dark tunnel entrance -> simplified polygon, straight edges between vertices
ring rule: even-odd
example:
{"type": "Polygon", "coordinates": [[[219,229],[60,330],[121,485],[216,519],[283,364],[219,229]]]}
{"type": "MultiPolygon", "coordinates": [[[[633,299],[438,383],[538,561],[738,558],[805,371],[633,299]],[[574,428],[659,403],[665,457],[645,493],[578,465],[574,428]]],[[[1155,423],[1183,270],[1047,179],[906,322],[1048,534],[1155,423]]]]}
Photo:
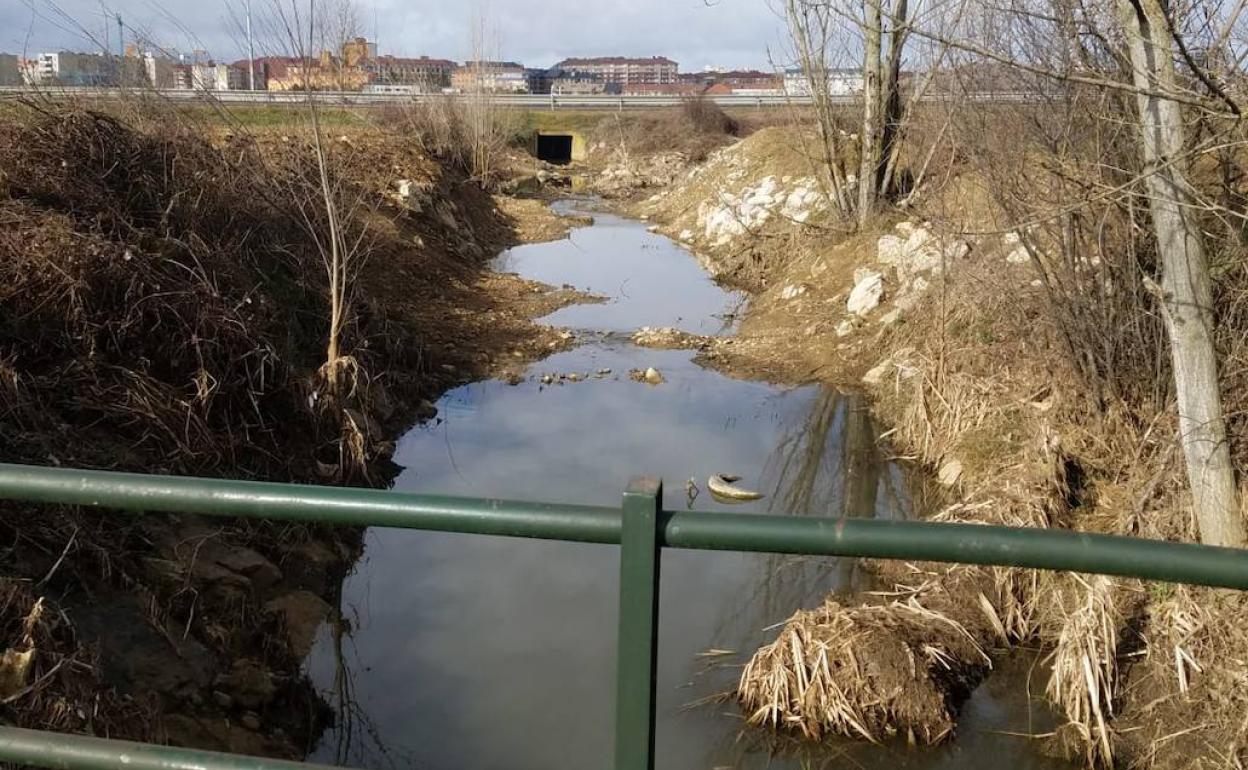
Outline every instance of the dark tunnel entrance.
{"type": "Polygon", "coordinates": [[[554,164],[569,164],[572,159],[573,139],[572,135],[537,135],[536,155],[539,159],[554,164]]]}

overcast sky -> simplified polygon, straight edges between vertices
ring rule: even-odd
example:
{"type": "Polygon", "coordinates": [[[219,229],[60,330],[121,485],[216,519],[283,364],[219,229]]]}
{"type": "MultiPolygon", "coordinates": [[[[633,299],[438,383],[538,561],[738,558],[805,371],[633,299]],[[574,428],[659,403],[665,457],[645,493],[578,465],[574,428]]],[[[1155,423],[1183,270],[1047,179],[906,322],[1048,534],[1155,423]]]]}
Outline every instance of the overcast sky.
{"type": "MultiPolygon", "coordinates": [[[[498,36],[502,56],[532,66],[547,66],[566,56],[613,55],[639,56],[666,55],[680,62],[682,71],[697,71],[709,66],[770,69],[767,50],[779,52],[782,27],[768,0],[491,0],[484,6],[498,36]]],[[[106,16],[120,13],[125,23],[153,39],[154,44],[185,51],[201,47],[219,59],[231,60],[245,55],[230,17],[230,7],[243,8],[242,0],[0,0],[0,51],[88,50],[104,41],[106,16]],[[87,27],[98,42],[94,42],[73,27],[87,27]]],[[[426,55],[461,60],[470,56],[470,19],[475,5],[469,0],[357,0],[366,36],[378,39],[381,52],[409,56],[426,55]]],[[[116,46],[116,18],[107,28],[111,48],[116,46]]],[[[256,14],[275,0],[252,0],[256,14]]],[[[127,28],[127,41],[137,32],[127,28]]],[[[306,8],[306,0],[295,0],[306,8]]]]}

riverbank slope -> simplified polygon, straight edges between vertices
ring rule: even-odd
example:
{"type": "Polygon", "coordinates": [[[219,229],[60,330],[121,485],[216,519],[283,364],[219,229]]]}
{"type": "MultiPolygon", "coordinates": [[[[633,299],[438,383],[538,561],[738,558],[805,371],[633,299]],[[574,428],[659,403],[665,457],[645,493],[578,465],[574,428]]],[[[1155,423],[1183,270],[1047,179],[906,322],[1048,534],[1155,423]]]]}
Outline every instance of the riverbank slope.
{"type": "MultiPolygon", "coordinates": [[[[510,371],[569,343],[555,331],[529,322],[579,295],[486,270],[487,259],[523,237],[555,237],[567,227],[535,201],[495,200],[459,170],[379,127],[335,125],[324,135],[332,192],[354,253],[339,391],[328,391],[323,368],[328,327],[325,209],[313,141],[302,118],[264,130],[222,130],[157,106],[102,112],[33,102],[6,106],[0,118],[0,422],[2,462],[333,484],[383,485],[393,476],[393,441],[416,421],[437,418],[431,402],[449,386],[510,371]]],[[[13,724],[294,758],[303,757],[331,716],[299,669],[319,625],[336,617],[337,593],[359,547],[358,532],[302,526],[205,522],[192,517],[120,515],[4,504],[6,567],[0,585],[0,618],[7,647],[0,684],[3,717],[13,724]]]]}
{"type": "MultiPolygon", "coordinates": [[[[690,248],[721,281],[750,291],[751,301],[732,346],[718,345],[706,361],[728,372],[785,382],[829,381],[867,389],[891,451],[927,467],[932,483],[925,515],[937,520],[1062,528],[1194,541],[1195,537],[1175,444],[1176,418],[1165,387],[1155,394],[1096,393],[1070,351],[1069,326],[1048,258],[1007,227],[984,181],[962,166],[932,174],[943,181],[863,231],[846,227],[832,214],[807,148],[816,140],[802,130],[774,127],[759,132],[678,175],[672,185],[632,207],[690,248]]],[[[796,615],[749,664],[737,693],[750,719],[818,738],[829,734],[935,743],[956,731],[958,709],[972,687],[989,674],[994,654],[1020,645],[1040,645],[1052,654],[1048,693],[1070,720],[1056,735],[1060,747],[1093,763],[1144,763],[1160,767],[1212,766],[1244,753],[1248,639],[1234,624],[1246,601],[1236,593],[1012,570],[883,563],[874,568],[890,591],[862,600],[836,600],[796,615]]],[[[1228,344],[1225,354],[1229,410],[1248,399],[1235,374],[1243,346],[1228,344]]],[[[1121,279],[1095,261],[1080,270],[1110,288],[1121,279]]],[[[1222,338],[1234,341],[1236,316],[1223,316],[1222,338]]],[[[1220,296],[1235,291],[1237,272],[1224,273],[1220,296]]],[[[1236,438],[1233,453],[1242,468],[1248,445],[1236,438]]]]}

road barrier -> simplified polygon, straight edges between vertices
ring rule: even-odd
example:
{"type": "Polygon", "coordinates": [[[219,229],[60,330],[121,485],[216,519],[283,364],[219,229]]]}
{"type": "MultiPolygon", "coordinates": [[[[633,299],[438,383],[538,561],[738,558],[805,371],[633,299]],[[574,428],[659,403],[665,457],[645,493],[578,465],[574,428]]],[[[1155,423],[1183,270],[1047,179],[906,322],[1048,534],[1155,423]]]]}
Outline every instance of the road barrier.
{"type": "MultiPolygon", "coordinates": [[[[0,499],[35,503],[75,505],[135,513],[177,513],[379,527],[620,545],[621,549],[615,770],[651,770],[654,765],[655,691],[661,550],[667,548],[895,559],[1062,570],[1248,590],[1248,551],[1061,530],[849,518],[829,518],[662,510],[662,482],[649,478],[635,478],[626,489],[621,508],[416,495],[378,490],[148,475],[0,464],[0,499]]],[[[284,770],[311,765],[0,726],[0,760],[65,770],[240,770],[284,770]]]]}
{"type": "MultiPolygon", "coordinates": [[[[467,99],[465,94],[419,94],[316,91],[311,94],[298,91],[269,91],[75,87],[52,86],[35,88],[12,86],[0,88],[0,96],[39,95],[52,98],[109,99],[152,97],[181,102],[296,106],[307,103],[309,96],[319,104],[331,106],[368,106],[390,104],[421,104],[450,99],[467,99]]],[[[489,96],[492,104],[506,108],[537,110],[616,110],[669,108],[681,106],[688,97],[677,95],[624,95],[495,94],[489,96]]],[[[759,95],[743,94],[721,94],[707,96],[721,107],[756,108],[811,105],[810,96],[782,94],[759,95]]],[[[991,103],[1010,103],[1038,101],[1037,94],[1016,92],[984,92],[964,95],[929,94],[922,100],[935,102],[951,100],[991,103]]],[[[840,105],[858,104],[862,98],[857,95],[836,95],[829,98],[830,103],[840,105]]]]}

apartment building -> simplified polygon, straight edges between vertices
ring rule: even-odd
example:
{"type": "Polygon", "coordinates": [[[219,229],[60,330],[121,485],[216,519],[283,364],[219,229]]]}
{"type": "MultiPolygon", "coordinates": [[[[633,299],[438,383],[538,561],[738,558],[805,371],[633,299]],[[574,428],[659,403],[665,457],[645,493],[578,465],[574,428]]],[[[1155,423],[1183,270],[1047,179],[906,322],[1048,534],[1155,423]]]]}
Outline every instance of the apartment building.
{"type": "Polygon", "coordinates": [[[453,71],[451,78],[451,86],[454,91],[470,93],[525,93],[529,91],[529,84],[524,65],[514,62],[478,61],[469,60],[453,71]]]}
{"type": "Polygon", "coordinates": [[[425,92],[438,92],[451,86],[451,77],[457,66],[452,61],[424,56],[417,58],[409,58],[390,56],[378,56],[365,64],[364,69],[370,74],[372,83],[387,85],[406,85],[420,87],[425,92]]]}
{"type": "Polygon", "coordinates": [[[101,54],[62,51],[40,53],[34,61],[30,71],[32,81],[38,84],[72,86],[111,86],[116,84],[118,67],[115,56],[101,54]]]}
{"type": "Polygon", "coordinates": [[[554,68],[569,76],[595,79],[607,84],[621,86],[643,84],[671,84],[677,82],[678,72],[678,63],[661,56],[645,58],[613,57],[581,58],[568,58],[556,64],[554,68]]]}
{"type": "Polygon", "coordinates": [[[0,53],[0,86],[19,86],[23,83],[21,63],[16,55],[0,53]]]}
{"type": "MultiPolygon", "coordinates": [[[[854,69],[828,69],[827,74],[827,89],[830,96],[844,96],[860,93],[864,86],[864,79],[861,71],[854,69]]],[[[784,92],[791,96],[811,96],[811,89],[810,80],[802,69],[790,69],[785,72],[784,79],[784,92]]]]}

